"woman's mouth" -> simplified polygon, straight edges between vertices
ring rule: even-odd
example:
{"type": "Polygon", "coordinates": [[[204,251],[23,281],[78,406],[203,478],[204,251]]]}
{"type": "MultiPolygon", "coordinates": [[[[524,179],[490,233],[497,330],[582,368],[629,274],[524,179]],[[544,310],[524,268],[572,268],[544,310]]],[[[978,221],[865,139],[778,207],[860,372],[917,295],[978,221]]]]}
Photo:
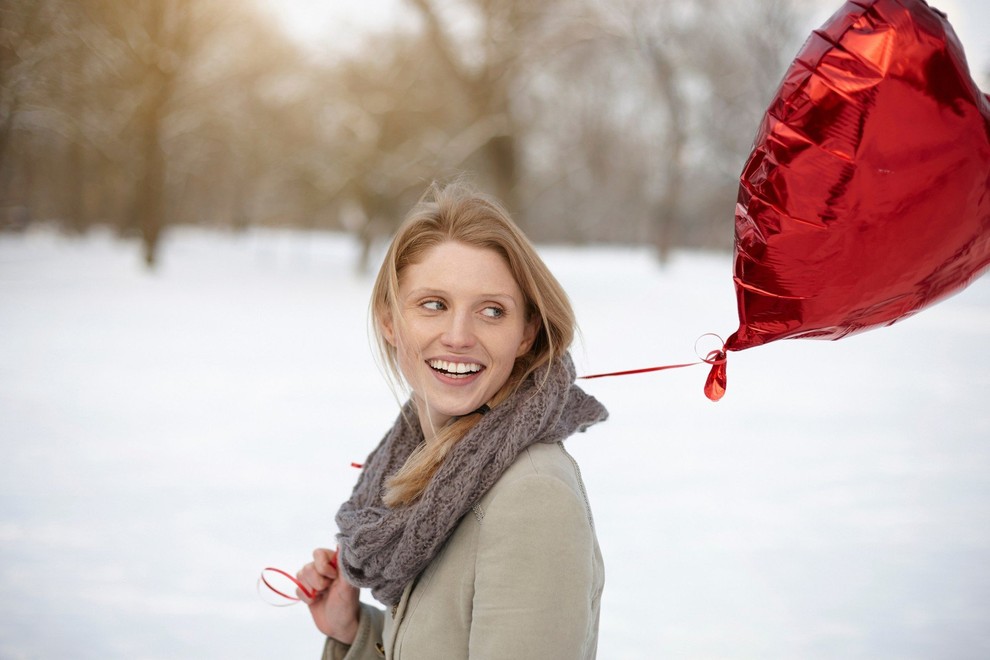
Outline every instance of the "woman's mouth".
{"type": "Polygon", "coordinates": [[[484,369],[484,366],[478,363],[470,362],[454,362],[437,359],[431,359],[426,362],[435,372],[443,376],[454,379],[466,379],[475,375],[484,369]]]}

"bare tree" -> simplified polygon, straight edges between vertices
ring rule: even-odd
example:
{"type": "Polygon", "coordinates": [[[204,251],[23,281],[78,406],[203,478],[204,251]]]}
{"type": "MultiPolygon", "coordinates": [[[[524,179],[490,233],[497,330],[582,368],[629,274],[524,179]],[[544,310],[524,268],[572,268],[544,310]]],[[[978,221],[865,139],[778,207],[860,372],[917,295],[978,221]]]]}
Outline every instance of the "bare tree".
{"type": "Polygon", "coordinates": [[[113,222],[125,233],[141,237],[146,262],[153,265],[165,225],[188,222],[238,228],[254,224],[342,228],[360,237],[366,263],[376,242],[388,234],[430,180],[474,171],[480,184],[502,198],[537,240],[649,242],[663,259],[675,244],[717,244],[729,237],[736,182],[761,113],[794,48],[795,7],[808,0],[700,0],[690,3],[655,0],[408,0],[421,23],[368,37],[368,48],[316,62],[245,6],[218,0],[165,0],[137,3],[120,0],[8,0],[0,12],[0,193],[77,232],[94,222],[113,222]]]}
{"type": "Polygon", "coordinates": [[[444,74],[456,85],[459,99],[471,119],[470,131],[478,145],[466,164],[489,178],[493,190],[511,210],[520,211],[524,206],[518,190],[522,161],[520,143],[526,132],[518,117],[516,103],[524,95],[530,69],[561,46],[559,24],[562,15],[565,19],[577,4],[566,0],[548,0],[538,3],[521,0],[466,0],[453,4],[442,4],[436,0],[409,0],[423,18],[426,32],[444,67],[444,74]],[[458,31],[455,27],[457,12],[470,18],[476,28],[458,31]]]}
{"type": "Polygon", "coordinates": [[[50,92],[54,70],[51,63],[63,48],[66,40],[60,33],[58,15],[53,2],[22,0],[10,0],[0,10],[0,196],[4,203],[27,207],[30,202],[31,177],[26,170],[31,165],[27,162],[17,163],[17,141],[26,142],[49,130],[58,130],[52,113],[48,111],[44,100],[50,92]],[[18,178],[17,190],[10,188],[18,178]]]}
{"type": "Polygon", "coordinates": [[[155,264],[159,242],[166,219],[166,190],[168,163],[165,152],[166,127],[170,114],[175,110],[173,101],[198,44],[194,29],[203,30],[197,20],[203,16],[202,6],[187,0],[159,0],[155,2],[130,3],[119,0],[87,0],[89,18],[100,31],[90,43],[94,57],[107,61],[117,84],[125,92],[123,99],[132,105],[126,129],[132,147],[130,169],[133,174],[132,198],[120,228],[123,233],[141,236],[145,263],[151,268],[155,264]]]}
{"type": "Polygon", "coordinates": [[[576,220],[586,238],[651,243],[662,261],[674,245],[725,243],[730,237],[737,178],[765,104],[783,72],[790,49],[795,48],[796,13],[788,0],[753,0],[735,3],[714,0],[680,3],[669,0],[614,0],[589,4],[591,30],[548,70],[538,92],[534,135],[551,136],[552,142],[541,149],[567,150],[566,158],[547,160],[549,167],[564,169],[559,182],[551,171],[534,172],[544,182],[540,195],[558,205],[570,203],[571,215],[590,212],[603,219],[596,230],[594,219],[576,220]],[[595,196],[582,195],[580,190],[594,190],[595,196]]]}

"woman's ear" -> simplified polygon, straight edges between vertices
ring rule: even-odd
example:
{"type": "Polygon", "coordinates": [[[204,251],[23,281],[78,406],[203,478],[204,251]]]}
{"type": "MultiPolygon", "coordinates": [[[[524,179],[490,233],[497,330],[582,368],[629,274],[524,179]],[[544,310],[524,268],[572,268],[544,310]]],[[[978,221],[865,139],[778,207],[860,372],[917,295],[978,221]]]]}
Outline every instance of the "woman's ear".
{"type": "Polygon", "coordinates": [[[397,345],[395,337],[394,326],[391,313],[389,312],[382,315],[380,323],[379,323],[381,332],[388,344],[394,347],[398,346],[397,345]]]}
{"type": "Polygon", "coordinates": [[[527,353],[532,348],[541,325],[539,316],[534,315],[525,325],[523,337],[516,355],[517,358],[527,353]]]}

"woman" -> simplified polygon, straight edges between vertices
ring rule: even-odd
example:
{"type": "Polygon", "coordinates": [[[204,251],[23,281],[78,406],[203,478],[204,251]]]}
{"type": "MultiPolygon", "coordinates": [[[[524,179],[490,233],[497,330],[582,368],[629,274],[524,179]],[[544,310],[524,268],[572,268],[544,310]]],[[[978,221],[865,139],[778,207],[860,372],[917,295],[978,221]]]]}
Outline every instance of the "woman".
{"type": "Polygon", "coordinates": [[[460,186],[433,186],[397,231],[375,282],[371,306],[373,327],[384,362],[397,382],[404,382],[411,394],[392,428],[369,457],[350,499],[338,510],[338,551],[319,549],[297,576],[316,596],[298,593],[309,605],[316,627],[327,636],[323,658],[416,660],[468,658],[529,658],[571,660],[595,658],[603,566],[589,507],[577,465],[560,444],[566,437],[606,418],[604,406],[574,385],[574,369],[567,350],[574,334],[574,316],[565,293],[520,230],[496,202],[460,186]],[[359,587],[368,587],[386,611],[359,602],[359,587]]]}

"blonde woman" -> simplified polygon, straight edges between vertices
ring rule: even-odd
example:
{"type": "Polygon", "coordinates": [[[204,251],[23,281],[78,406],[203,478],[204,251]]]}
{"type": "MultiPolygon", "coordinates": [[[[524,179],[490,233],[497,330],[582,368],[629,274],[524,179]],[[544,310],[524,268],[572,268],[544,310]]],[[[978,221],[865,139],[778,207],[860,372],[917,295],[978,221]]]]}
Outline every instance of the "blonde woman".
{"type": "Polygon", "coordinates": [[[592,516],[578,468],[561,444],[568,436],[608,417],[603,405],[574,385],[575,373],[568,351],[574,332],[574,317],[566,294],[520,230],[496,202],[461,185],[433,186],[398,229],[378,274],[370,304],[374,330],[386,366],[411,394],[391,429],[368,458],[350,499],[338,509],[338,550],[318,549],[297,578],[316,594],[307,601],[316,627],[327,637],[323,658],[408,660],[514,658],[577,660],[595,657],[604,571],[592,516]],[[368,588],[385,610],[358,601],[361,587],[368,588]]]}

